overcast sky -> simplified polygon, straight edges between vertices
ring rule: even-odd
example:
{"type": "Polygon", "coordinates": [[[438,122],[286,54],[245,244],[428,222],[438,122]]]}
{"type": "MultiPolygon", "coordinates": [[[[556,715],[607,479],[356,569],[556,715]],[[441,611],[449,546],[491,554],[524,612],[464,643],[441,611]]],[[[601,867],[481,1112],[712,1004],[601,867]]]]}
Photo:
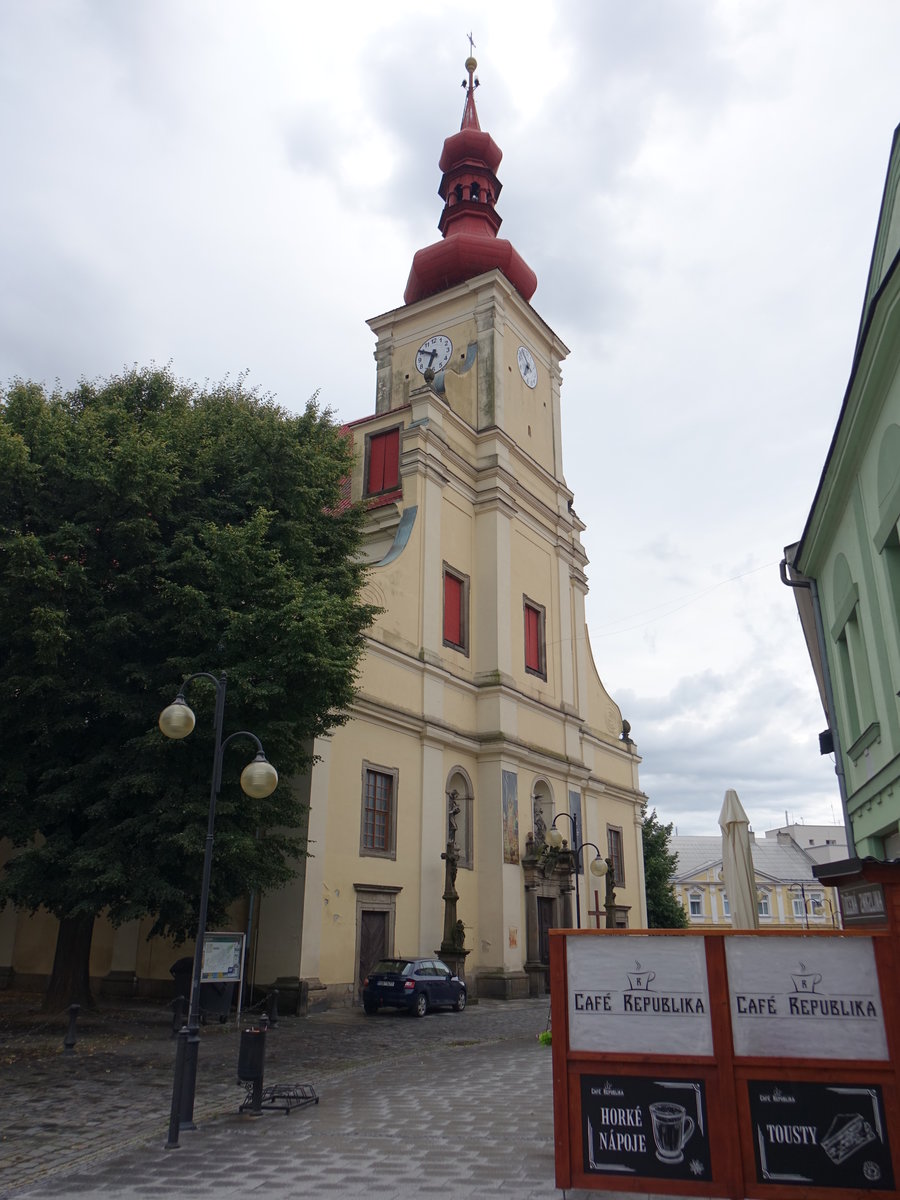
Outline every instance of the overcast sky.
{"type": "Polygon", "coordinates": [[[374,340],[364,320],[400,305],[414,250],[437,239],[441,142],[460,125],[469,30],[475,35],[480,123],[500,145],[503,231],[539,276],[533,306],[571,349],[562,384],[564,465],[589,554],[588,622],[596,665],[639,745],[642,789],[678,833],[714,833],[725,789],[735,787],[757,831],[793,818],[811,823],[842,819],[832,760],[817,753],[824,721],[790,591],[779,582],[781,550],[803,531],[847,381],[893,130],[900,119],[898,0],[505,0],[311,4],[278,0],[2,0],[0,8],[0,382],[19,376],[63,385],[154,362],[200,384],[249,371],[249,381],[294,409],[315,391],[344,421],[374,411],[374,340]]]}

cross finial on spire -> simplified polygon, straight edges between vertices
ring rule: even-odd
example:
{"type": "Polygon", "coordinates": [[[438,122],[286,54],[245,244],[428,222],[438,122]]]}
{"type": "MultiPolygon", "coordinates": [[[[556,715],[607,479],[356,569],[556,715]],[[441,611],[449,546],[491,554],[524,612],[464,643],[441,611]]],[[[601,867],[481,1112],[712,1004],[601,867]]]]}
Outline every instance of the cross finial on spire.
{"type": "Polygon", "coordinates": [[[470,126],[476,129],[480,129],[474,103],[474,91],[480,84],[474,73],[477,68],[477,62],[471,53],[475,45],[472,33],[468,33],[467,37],[470,43],[470,55],[464,64],[468,74],[468,80],[463,80],[462,85],[467,91],[461,125],[461,129],[470,126]]]}

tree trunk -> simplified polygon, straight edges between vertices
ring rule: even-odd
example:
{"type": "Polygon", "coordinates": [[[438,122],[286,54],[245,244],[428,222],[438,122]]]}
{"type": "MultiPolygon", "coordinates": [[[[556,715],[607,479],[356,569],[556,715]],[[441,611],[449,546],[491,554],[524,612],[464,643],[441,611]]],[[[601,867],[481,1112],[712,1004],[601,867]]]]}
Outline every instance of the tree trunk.
{"type": "Polygon", "coordinates": [[[54,1012],[59,1011],[74,1003],[93,1008],[94,1002],[90,991],[89,964],[94,922],[94,916],[90,914],[80,914],[73,917],[63,918],[60,922],[52,972],[43,1003],[43,1011],[54,1012]]]}

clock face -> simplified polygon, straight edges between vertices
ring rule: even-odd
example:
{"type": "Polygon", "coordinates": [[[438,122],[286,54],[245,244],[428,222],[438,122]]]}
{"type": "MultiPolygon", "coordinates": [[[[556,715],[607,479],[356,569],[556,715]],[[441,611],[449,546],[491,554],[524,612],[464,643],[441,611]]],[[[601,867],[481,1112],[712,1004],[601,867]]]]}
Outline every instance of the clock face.
{"type": "Polygon", "coordinates": [[[523,380],[529,388],[533,389],[536,387],[538,375],[536,363],[530,351],[525,346],[519,346],[517,353],[517,361],[520,373],[523,380]]]}
{"type": "Polygon", "coordinates": [[[445,335],[439,334],[431,337],[424,342],[417,352],[415,361],[417,370],[422,373],[429,369],[436,373],[442,370],[449,360],[453,349],[451,340],[445,335]]]}

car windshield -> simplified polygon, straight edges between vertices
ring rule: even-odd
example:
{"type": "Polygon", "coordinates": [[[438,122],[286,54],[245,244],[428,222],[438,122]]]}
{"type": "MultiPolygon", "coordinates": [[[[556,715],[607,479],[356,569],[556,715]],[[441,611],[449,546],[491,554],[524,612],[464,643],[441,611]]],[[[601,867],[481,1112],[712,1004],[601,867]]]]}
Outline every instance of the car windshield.
{"type": "Polygon", "coordinates": [[[393,974],[411,974],[414,965],[411,961],[402,959],[385,959],[378,962],[372,973],[393,974]]]}

